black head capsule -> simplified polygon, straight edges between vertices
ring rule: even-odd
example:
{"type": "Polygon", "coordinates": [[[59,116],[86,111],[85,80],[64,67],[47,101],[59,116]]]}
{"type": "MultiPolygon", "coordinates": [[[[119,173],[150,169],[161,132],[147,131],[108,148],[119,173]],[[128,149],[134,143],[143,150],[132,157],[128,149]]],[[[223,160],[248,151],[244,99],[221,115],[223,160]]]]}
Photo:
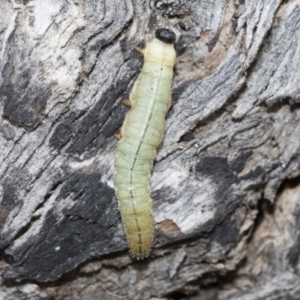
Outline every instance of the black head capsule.
{"type": "Polygon", "coordinates": [[[176,39],[176,36],[174,32],[166,28],[158,28],[155,33],[156,38],[162,42],[169,44],[174,44],[176,39]]]}

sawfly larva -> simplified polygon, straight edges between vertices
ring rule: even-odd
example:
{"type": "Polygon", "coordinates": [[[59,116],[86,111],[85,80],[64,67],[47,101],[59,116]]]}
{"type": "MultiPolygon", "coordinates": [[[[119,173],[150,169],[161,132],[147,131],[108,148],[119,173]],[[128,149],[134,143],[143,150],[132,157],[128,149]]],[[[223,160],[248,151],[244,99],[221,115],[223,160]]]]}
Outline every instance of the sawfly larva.
{"type": "Polygon", "coordinates": [[[144,55],[144,63],[141,72],[134,84],[128,100],[122,102],[131,107],[130,111],[126,114],[125,119],[120,132],[114,166],[114,186],[120,212],[127,241],[130,248],[130,252],[133,257],[140,259],[147,257],[149,253],[154,240],[155,231],[152,201],[150,197],[151,191],[150,185],[151,171],[156,153],[156,149],[163,139],[166,113],[171,105],[171,87],[173,75],[173,69],[176,58],[176,53],[174,48],[174,44],[176,37],[174,32],[165,28],[158,28],[155,34],[156,37],[147,45],[145,49],[136,49],[144,55]]]}

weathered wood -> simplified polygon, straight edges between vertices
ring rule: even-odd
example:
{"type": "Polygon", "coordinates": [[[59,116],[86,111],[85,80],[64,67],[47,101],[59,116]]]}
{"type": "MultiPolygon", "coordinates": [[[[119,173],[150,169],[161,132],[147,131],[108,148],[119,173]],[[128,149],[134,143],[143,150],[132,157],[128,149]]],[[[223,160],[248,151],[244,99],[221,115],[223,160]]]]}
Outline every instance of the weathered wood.
{"type": "Polygon", "coordinates": [[[0,24],[1,69],[0,86],[1,107],[0,131],[0,245],[3,252],[1,299],[167,299],[178,293],[183,296],[193,295],[198,299],[300,299],[298,271],[299,265],[299,210],[300,138],[299,106],[300,54],[300,1],[260,0],[184,1],[86,1],[78,0],[68,1],[0,1],[2,17],[0,24]],[[164,26],[176,31],[178,56],[173,86],[173,106],[168,114],[166,134],[155,163],[152,180],[156,233],[156,242],[150,258],[142,262],[135,262],[129,256],[112,184],[113,162],[116,146],[113,135],[120,127],[127,109],[119,103],[128,95],[142,64],[142,57],[133,50],[151,39],[156,28],[164,26]],[[287,178],[293,181],[282,185],[287,178]]]}

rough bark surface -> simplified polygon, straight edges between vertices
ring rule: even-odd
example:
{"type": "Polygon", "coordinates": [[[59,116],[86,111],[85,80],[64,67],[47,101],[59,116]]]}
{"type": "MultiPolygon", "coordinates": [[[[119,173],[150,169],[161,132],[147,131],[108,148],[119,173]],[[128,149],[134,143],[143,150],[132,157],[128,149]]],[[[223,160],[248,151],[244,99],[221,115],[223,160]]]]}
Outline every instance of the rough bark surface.
{"type": "Polygon", "coordinates": [[[0,30],[0,245],[2,251],[0,299],[7,299],[232,299],[300,299],[300,203],[300,121],[300,0],[221,0],[181,1],[154,0],[148,1],[84,0],[0,0],[1,17],[0,30]],[[134,261],[129,256],[112,184],[113,162],[116,146],[113,135],[120,127],[127,109],[119,103],[127,97],[142,64],[142,56],[133,49],[150,41],[157,27],[167,27],[175,31],[178,38],[176,45],[178,54],[173,85],[173,106],[168,114],[165,138],[159,150],[153,171],[152,182],[156,232],[156,242],[150,257],[144,261],[134,261]]]}

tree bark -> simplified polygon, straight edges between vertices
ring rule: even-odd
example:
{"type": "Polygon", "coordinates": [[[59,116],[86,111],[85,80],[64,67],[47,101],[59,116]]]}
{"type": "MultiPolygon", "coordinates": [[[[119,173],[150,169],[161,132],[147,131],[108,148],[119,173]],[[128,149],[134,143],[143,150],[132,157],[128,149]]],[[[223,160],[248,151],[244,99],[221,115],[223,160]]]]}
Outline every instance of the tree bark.
{"type": "Polygon", "coordinates": [[[0,268],[2,276],[0,298],[5,299],[284,299],[299,299],[300,209],[299,201],[300,193],[300,121],[300,1],[260,0],[180,1],[154,0],[148,1],[18,0],[1,0],[2,21],[0,27],[1,65],[0,90],[2,116],[0,120],[0,244],[3,254],[0,268]],[[142,56],[133,49],[150,41],[158,27],[171,28],[177,35],[176,49],[178,54],[173,85],[173,104],[167,116],[165,137],[158,151],[151,180],[156,228],[156,241],[149,259],[137,262],[129,256],[112,184],[113,164],[116,146],[113,134],[121,127],[127,108],[119,103],[127,98],[143,62],[142,56]]]}

